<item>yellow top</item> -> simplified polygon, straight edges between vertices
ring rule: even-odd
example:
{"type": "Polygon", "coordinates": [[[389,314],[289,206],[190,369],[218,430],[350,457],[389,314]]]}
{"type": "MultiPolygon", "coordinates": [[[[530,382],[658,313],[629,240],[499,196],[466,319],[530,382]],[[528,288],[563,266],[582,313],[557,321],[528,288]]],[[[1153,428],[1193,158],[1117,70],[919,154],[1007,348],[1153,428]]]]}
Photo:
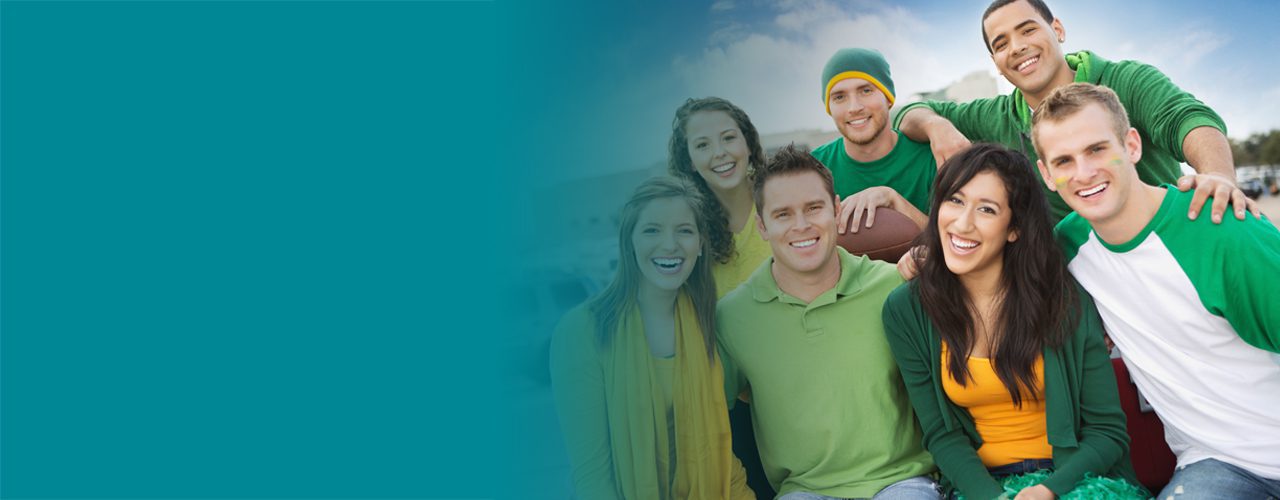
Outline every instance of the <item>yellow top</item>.
{"type": "Polygon", "coordinates": [[[713,264],[712,271],[716,285],[717,299],[722,298],[747,280],[754,271],[766,260],[772,255],[769,243],[763,239],[757,228],[757,216],[753,206],[745,227],[740,231],[734,234],[733,241],[736,252],[728,264],[713,264]]]}
{"type": "Polygon", "coordinates": [[[989,359],[974,357],[967,359],[970,377],[966,386],[960,386],[949,374],[948,352],[945,341],[942,345],[941,362],[943,377],[942,384],[947,397],[954,403],[968,410],[983,441],[983,445],[976,452],[986,467],[1001,466],[1029,459],[1052,459],[1052,448],[1047,441],[1046,416],[1043,398],[1043,357],[1038,358],[1033,367],[1037,389],[1042,396],[1039,401],[1024,395],[1021,409],[1014,405],[1008,390],[997,376],[993,365],[989,359]]]}

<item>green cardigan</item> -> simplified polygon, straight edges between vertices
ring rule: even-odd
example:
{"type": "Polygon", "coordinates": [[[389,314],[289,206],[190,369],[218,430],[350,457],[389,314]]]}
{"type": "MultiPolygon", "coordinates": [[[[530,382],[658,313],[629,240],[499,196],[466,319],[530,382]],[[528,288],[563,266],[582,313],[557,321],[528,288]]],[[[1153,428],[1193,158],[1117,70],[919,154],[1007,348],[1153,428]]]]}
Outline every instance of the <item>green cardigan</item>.
{"type": "MultiPolygon", "coordinates": [[[[1136,165],[1141,180],[1150,185],[1173,184],[1181,176],[1180,163],[1186,161],[1182,147],[1183,140],[1191,130],[1205,125],[1226,133],[1225,123],[1214,111],[1194,96],[1175,85],[1168,77],[1155,67],[1135,61],[1111,62],[1086,50],[1066,55],[1068,66],[1076,72],[1076,81],[1106,86],[1116,92],[1129,117],[1131,125],[1138,130],[1142,140],[1142,158],[1136,165]]],[[[1034,165],[1038,157],[1031,140],[1030,111],[1020,90],[1016,89],[1010,94],[961,103],[934,101],[913,103],[903,107],[894,120],[894,130],[899,129],[901,119],[912,108],[926,106],[952,123],[960,133],[975,142],[995,142],[1024,153],[1034,165]]],[[[1058,195],[1043,185],[1055,222],[1072,211],[1058,195]]]]}
{"type": "MultiPolygon", "coordinates": [[[[1121,408],[1114,373],[1103,341],[1101,321],[1090,296],[1077,286],[1082,306],[1080,325],[1063,347],[1044,350],[1044,376],[1048,443],[1052,446],[1055,471],[1043,484],[1060,497],[1068,492],[1088,473],[1124,478],[1135,486],[1139,485],[1129,459],[1125,416],[1121,408]]],[[[976,453],[982,441],[967,410],[952,403],[942,388],[941,341],[919,301],[916,280],[898,287],[888,298],[883,309],[883,320],[888,341],[896,359],[924,434],[924,446],[932,455],[946,480],[970,499],[997,498],[1003,493],[1001,486],[990,475],[976,453]]]]}

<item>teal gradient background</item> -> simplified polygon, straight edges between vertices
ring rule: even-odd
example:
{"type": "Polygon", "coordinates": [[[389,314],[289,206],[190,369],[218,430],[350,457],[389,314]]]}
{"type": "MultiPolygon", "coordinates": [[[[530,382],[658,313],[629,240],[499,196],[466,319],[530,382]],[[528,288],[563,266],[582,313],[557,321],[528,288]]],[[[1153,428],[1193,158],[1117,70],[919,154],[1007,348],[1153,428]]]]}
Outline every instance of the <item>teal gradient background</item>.
{"type": "Polygon", "coordinates": [[[507,417],[499,411],[493,339],[508,331],[493,291],[511,271],[510,253],[497,234],[521,180],[500,114],[499,49],[510,42],[499,3],[478,2],[3,2],[0,6],[0,259],[0,498],[481,498],[498,496],[499,430],[507,417]]]}

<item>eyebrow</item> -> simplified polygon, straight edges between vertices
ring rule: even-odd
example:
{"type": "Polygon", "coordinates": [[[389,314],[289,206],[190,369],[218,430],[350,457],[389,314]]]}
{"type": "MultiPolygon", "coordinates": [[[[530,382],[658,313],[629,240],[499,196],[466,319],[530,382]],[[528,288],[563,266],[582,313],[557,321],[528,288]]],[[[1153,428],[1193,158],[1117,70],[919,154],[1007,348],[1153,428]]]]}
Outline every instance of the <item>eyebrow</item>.
{"type": "MultiPolygon", "coordinates": [[[[982,203],[981,202],[989,203],[997,206],[998,207],[1003,207],[1003,204],[995,200],[987,198],[979,198],[975,201],[982,203]]],[[[959,196],[968,199],[968,197],[961,189],[954,192],[951,196],[959,196]]]]}
{"type": "MultiPolygon", "coordinates": [[[[1013,31],[1018,31],[1028,24],[1034,24],[1036,20],[1032,19],[1028,19],[1014,27],[1013,31]]],[[[996,43],[1008,37],[1002,33],[993,38],[990,43],[993,48],[996,44],[996,43]]]]}

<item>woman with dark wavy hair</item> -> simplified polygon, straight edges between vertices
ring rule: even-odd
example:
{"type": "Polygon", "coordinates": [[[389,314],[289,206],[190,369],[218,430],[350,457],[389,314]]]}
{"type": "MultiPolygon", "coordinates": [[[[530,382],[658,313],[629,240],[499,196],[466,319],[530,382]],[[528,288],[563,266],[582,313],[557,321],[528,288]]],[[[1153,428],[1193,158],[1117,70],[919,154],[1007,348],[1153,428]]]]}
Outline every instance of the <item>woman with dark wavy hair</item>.
{"type": "Polygon", "coordinates": [[[727,294],[747,279],[750,275],[770,254],[769,247],[756,231],[754,204],[748,175],[767,160],[758,133],[744,110],[719,97],[689,99],[676,111],[669,143],[668,172],[691,183],[710,201],[707,216],[711,219],[707,237],[714,262],[713,271],[719,296],[727,294]]]}
{"type": "Polygon", "coordinates": [[[577,499],[754,499],[741,466],[732,453],[721,363],[715,345],[715,290],[708,253],[706,201],[689,183],[670,178],[653,178],[641,184],[621,211],[618,270],[611,284],[597,296],[567,313],[553,333],[551,356],[553,391],[570,461],[577,499]]]}
{"type": "Polygon", "coordinates": [[[886,302],[883,313],[885,330],[924,433],[924,442],[950,486],[966,498],[1143,498],[1129,461],[1127,432],[1100,320],[1091,298],[1071,278],[1053,234],[1047,204],[1034,169],[1024,156],[995,144],[978,144],[948,160],[940,170],[933,189],[928,224],[919,238],[929,259],[917,258],[918,277],[897,289],[886,302]]]}

